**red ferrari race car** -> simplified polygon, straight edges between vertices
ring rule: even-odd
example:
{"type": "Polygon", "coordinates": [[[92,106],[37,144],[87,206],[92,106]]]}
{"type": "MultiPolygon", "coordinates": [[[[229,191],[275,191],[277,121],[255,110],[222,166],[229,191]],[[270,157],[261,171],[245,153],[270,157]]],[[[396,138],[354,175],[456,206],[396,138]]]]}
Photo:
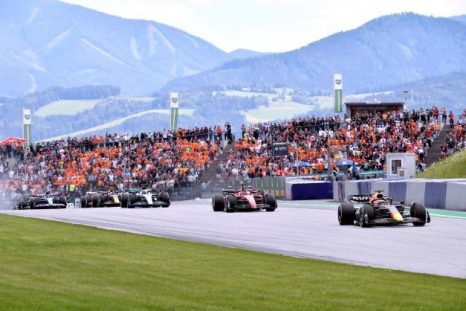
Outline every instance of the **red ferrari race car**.
{"type": "Polygon", "coordinates": [[[213,211],[217,212],[220,211],[224,211],[230,213],[237,211],[252,211],[257,210],[259,211],[264,209],[268,212],[273,212],[277,207],[277,202],[273,194],[267,193],[261,190],[254,189],[250,187],[239,186],[241,187],[223,189],[221,195],[213,195],[212,202],[213,211]]]}

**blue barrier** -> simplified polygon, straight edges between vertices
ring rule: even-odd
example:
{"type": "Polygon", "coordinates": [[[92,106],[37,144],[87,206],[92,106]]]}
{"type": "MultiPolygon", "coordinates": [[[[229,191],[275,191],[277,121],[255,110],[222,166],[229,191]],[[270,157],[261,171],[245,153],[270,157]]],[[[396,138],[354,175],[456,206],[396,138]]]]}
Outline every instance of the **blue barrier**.
{"type": "Polygon", "coordinates": [[[445,208],[451,210],[466,211],[466,182],[449,182],[447,188],[445,208]]]}
{"type": "Polygon", "coordinates": [[[372,182],[370,181],[359,181],[358,183],[357,181],[358,189],[359,193],[362,194],[370,194],[372,192],[371,189],[372,182]]]}
{"type": "Polygon", "coordinates": [[[388,196],[395,200],[396,201],[400,201],[404,202],[406,199],[406,195],[407,183],[405,182],[391,182],[393,183],[389,183],[389,185],[388,196]]]}
{"type": "Polygon", "coordinates": [[[294,200],[306,200],[329,199],[333,199],[333,188],[332,182],[307,181],[299,180],[294,180],[286,183],[286,195],[287,199],[294,200]]]}
{"type": "Polygon", "coordinates": [[[446,209],[462,211],[466,211],[466,180],[462,179],[434,180],[415,179],[413,180],[396,180],[379,179],[375,180],[343,181],[333,182],[321,182],[301,180],[291,180],[286,182],[286,198],[292,200],[321,199],[332,199],[335,201],[343,202],[347,200],[350,195],[363,194],[368,194],[376,191],[381,190],[396,201],[403,201],[409,204],[414,202],[423,203],[427,208],[446,209]]]}
{"type": "Polygon", "coordinates": [[[426,182],[426,187],[425,191],[424,204],[425,206],[430,208],[445,209],[446,202],[447,186],[448,182],[426,182]]]}
{"type": "Polygon", "coordinates": [[[406,196],[405,201],[406,203],[410,204],[414,202],[424,202],[425,194],[425,184],[427,184],[423,181],[422,181],[415,180],[407,182],[406,196]]]}

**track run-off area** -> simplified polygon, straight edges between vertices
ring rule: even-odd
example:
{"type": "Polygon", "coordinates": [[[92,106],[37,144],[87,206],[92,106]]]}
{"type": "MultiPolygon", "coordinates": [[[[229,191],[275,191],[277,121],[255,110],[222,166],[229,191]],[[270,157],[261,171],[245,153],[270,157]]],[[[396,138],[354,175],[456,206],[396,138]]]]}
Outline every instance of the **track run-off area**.
{"type": "Polygon", "coordinates": [[[462,278],[466,278],[466,213],[436,210],[430,210],[432,222],[423,227],[416,227],[409,225],[382,227],[362,228],[355,226],[339,226],[337,219],[337,204],[330,202],[302,201],[278,201],[278,209],[274,212],[238,212],[230,214],[212,211],[210,199],[199,199],[189,201],[173,202],[169,208],[135,209],[107,208],[90,209],[32,210],[16,210],[0,211],[1,214],[30,217],[86,225],[100,228],[225,246],[306,258],[312,258],[359,265],[462,278]]]}

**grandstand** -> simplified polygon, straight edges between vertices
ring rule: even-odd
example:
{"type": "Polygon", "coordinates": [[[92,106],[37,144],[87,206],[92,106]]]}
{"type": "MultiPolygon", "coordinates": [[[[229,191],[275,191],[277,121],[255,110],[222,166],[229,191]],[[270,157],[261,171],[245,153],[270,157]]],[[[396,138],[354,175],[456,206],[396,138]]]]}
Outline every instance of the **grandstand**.
{"type": "Polygon", "coordinates": [[[31,145],[31,151],[25,159],[21,142],[0,145],[0,160],[2,164],[3,187],[16,194],[50,192],[69,193],[71,188],[78,195],[91,190],[105,190],[110,188],[120,191],[134,187],[165,188],[175,195],[179,190],[187,195],[180,197],[198,196],[201,189],[206,189],[209,184],[229,185],[264,177],[313,176],[317,179],[357,179],[381,176],[386,168],[385,157],[386,153],[403,152],[415,153],[419,171],[439,159],[447,156],[464,147],[466,112],[459,117],[455,125],[452,119],[448,127],[445,119],[433,113],[437,108],[408,111],[400,109],[403,103],[389,103],[376,106],[388,108],[381,111],[373,109],[374,104],[347,104],[352,113],[344,118],[337,115],[321,118],[309,117],[279,122],[242,125],[241,136],[234,143],[230,128],[218,126],[147,133],[132,136],[116,134],[78,138],[71,138],[31,145]],[[287,143],[288,155],[279,157],[273,157],[272,146],[276,143],[287,143]],[[350,160],[351,165],[339,165],[342,159],[350,160]]]}
{"type": "MultiPolygon", "coordinates": [[[[306,118],[278,123],[249,125],[242,128],[242,137],[236,142],[227,159],[218,165],[218,169],[221,173],[222,178],[237,180],[260,177],[273,176],[317,175],[341,172],[348,178],[362,178],[367,171],[382,171],[386,170],[385,157],[387,153],[405,152],[416,153],[418,168],[423,169],[426,163],[426,158],[432,146],[436,147],[447,134],[451,138],[449,148],[441,154],[447,155],[463,147],[464,139],[459,136],[452,137],[449,128],[437,117],[429,116],[424,110],[410,111],[400,110],[402,103],[390,103],[376,107],[388,107],[388,110],[374,111],[372,105],[356,103],[348,105],[353,109],[353,115],[342,120],[337,116],[326,118],[306,118]],[[274,143],[287,143],[289,147],[288,157],[273,157],[272,147],[274,143]],[[356,164],[349,168],[349,174],[343,170],[348,168],[337,165],[341,158],[352,160],[356,164]]],[[[463,130],[464,114],[456,127],[456,134],[463,130]]]]}

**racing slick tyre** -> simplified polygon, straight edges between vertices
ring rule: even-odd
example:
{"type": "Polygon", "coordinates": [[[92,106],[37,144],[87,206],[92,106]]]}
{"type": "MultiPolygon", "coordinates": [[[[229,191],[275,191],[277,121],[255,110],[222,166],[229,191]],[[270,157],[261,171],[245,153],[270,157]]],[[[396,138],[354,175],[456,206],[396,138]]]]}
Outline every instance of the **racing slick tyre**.
{"type": "Polygon", "coordinates": [[[98,194],[98,207],[105,207],[105,205],[104,205],[106,201],[107,200],[106,195],[98,194]]]}
{"type": "Polygon", "coordinates": [[[424,226],[428,219],[428,214],[423,204],[421,203],[413,203],[410,211],[411,217],[414,217],[420,219],[420,221],[417,221],[413,222],[413,225],[416,226],[424,226]]]}
{"type": "Polygon", "coordinates": [[[265,195],[266,195],[264,191],[263,190],[259,190],[258,193],[258,194],[262,196],[263,200],[263,203],[266,204],[266,199],[265,195]]]}
{"type": "Polygon", "coordinates": [[[120,207],[124,208],[128,206],[128,194],[124,193],[121,196],[120,203],[120,207]]]}
{"type": "Polygon", "coordinates": [[[85,207],[92,207],[93,205],[92,195],[86,195],[86,203],[85,207]]]}
{"type": "Polygon", "coordinates": [[[99,195],[99,206],[102,207],[106,207],[105,203],[106,204],[108,202],[113,202],[113,198],[111,196],[107,195],[99,195]]]}
{"type": "Polygon", "coordinates": [[[31,199],[29,203],[29,208],[31,209],[35,209],[36,207],[36,199],[31,199]]]}
{"type": "Polygon", "coordinates": [[[375,214],[374,207],[368,204],[364,204],[360,211],[359,225],[364,228],[367,227],[371,227],[372,225],[370,222],[374,220],[375,216],[375,214]]]}
{"type": "Polygon", "coordinates": [[[276,199],[273,194],[266,194],[265,197],[265,204],[269,205],[271,207],[267,207],[265,210],[268,212],[273,212],[277,208],[277,204],[276,199]]]}
{"type": "Polygon", "coordinates": [[[88,200],[88,196],[86,195],[82,197],[81,198],[81,207],[85,208],[86,206],[87,208],[88,200]]]}
{"type": "Polygon", "coordinates": [[[57,203],[62,204],[66,207],[67,206],[67,202],[65,197],[61,196],[60,196],[57,201],[57,203]]]}
{"type": "Polygon", "coordinates": [[[338,210],[338,220],[340,225],[350,225],[354,223],[354,208],[352,204],[344,203],[339,205],[338,210]]]}
{"type": "Polygon", "coordinates": [[[216,212],[223,211],[224,209],[225,203],[224,199],[222,195],[214,195],[212,198],[212,207],[214,212],[216,212]]]}
{"type": "Polygon", "coordinates": [[[99,207],[100,199],[99,195],[97,194],[93,194],[91,198],[92,202],[92,207],[99,207]]]}
{"type": "Polygon", "coordinates": [[[170,200],[169,193],[167,192],[162,192],[160,196],[160,200],[168,204],[165,206],[161,206],[164,208],[168,208],[170,205],[170,200]]]}
{"type": "Polygon", "coordinates": [[[28,209],[28,205],[26,201],[23,200],[19,201],[19,202],[17,206],[17,209],[20,210],[28,209]]]}
{"type": "Polygon", "coordinates": [[[236,197],[230,195],[225,198],[225,202],[224,211],[227,213],[232,213],[235,211],[235,207],[237,202],[236,197]]]}
{"type": "Polygon", "coordinates": [[[127,208],[134,208],[133,203],[135,203],[136,199],[136,195],[132,193],[131,193],[129,194],[128,195],[127,208]]]}

